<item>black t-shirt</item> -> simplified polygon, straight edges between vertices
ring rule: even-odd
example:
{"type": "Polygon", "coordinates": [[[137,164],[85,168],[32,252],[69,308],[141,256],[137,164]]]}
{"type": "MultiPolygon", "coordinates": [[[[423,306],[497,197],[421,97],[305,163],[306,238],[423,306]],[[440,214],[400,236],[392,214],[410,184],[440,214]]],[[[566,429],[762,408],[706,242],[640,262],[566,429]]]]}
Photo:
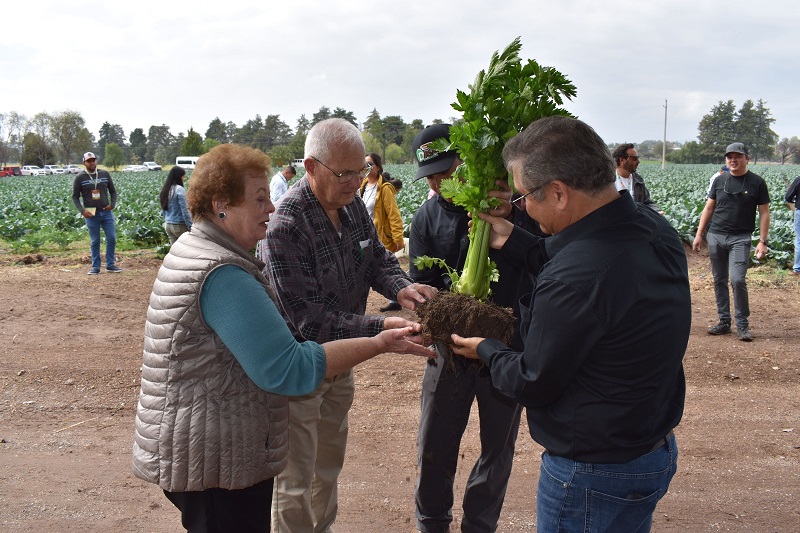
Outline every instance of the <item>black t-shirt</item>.
{"type": "Polygon", "coordinates": [[[763,178],[747,170],[743,176],[734,176],[727,172],[720,175],[714,180],[708,197],[717,201],[708,231],[712,233],[731,235],[752,234],[755,229],[755,219],[759,205],[769,204],[770,200],[767,186],[763,178]]]}

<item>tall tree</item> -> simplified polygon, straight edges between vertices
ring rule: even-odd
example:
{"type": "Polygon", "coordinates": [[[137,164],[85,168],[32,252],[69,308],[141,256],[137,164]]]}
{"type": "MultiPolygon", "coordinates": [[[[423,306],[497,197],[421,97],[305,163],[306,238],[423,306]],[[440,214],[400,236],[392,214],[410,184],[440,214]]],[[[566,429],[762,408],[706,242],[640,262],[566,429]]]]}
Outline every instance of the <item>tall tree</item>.
{"type": "Polygon", "coordinates": [[[714,106],[709,114],[703,116],[698,127],[698,138],[701,145],[703,145],[713,152],[723,153],[726,146],[736,140],[736,121],[735,108],[733,100],[729,100],[725,102],[721,101],[715,106],[714,106]]]}
{"type": "Polygon", "coordinates": [[[774,152],[774,147],[778,141],[778,135],[771,129],[771,125],[776,121],[772,118],[770,110],[765,106],[763,100],[759,99],[754,110],[756,118],[756,123],[751,153],[756,163],[759,157],[763,157],[768,158],[774,152]]]}
{"type": "Polygon", "coordinates": [[[21,165],[34,165],[43,166],[55,158],[51,149],[45,140],[41,136],[36,133],[29,131],[24,134],[23,139],[20,160],[21,165]]]}
{"type": "Polygon", "coordinates": [[[105,153],[104,166],[109,167],[116,171],[117,167],[123,164],[125,160],[125,154],[123,148],[118,144],[114,142],[108,142],[105,146],[105,153]]]}
{"type": "Polygon", "coordinates": [[[147,149],[147,138],[142,128],[136,128],[131,133],[129,139],[130,145],[131,163],[140,163],[146,160],[145,157],[147,149]],[[134,156],[138,160],[134,162],[134,156]]]}
{"type": "Polygon", "coordinates": [[[336,107],[333,112],[331,116],[333,118],[340,118],[346,120],[358,128],[357,120],[353,112],[344,109],[339,107],[336,107]]]}
{"type": "Polygon", "coordinates": [[[121,148],[126,146],[126,138],[122,126],[118,124],[111,124],[108,122],[104,122],[99,132],[97,152],[98,157],[102,159],[105,157],[105,148],[108,143],[115,143],[121,148]]]}
{"type": "Polygon", "coordinates": [[[0,162],[6,163],[12,161],[20,161],[24,131],[27,123],[27,117],[14,111],[2,115],[0,119],[0,143],[2,150],[0,162]]]}
{"type": "Polygon", "coordinates": [[[797,160],[800,155],[800,140],[797,136],[793,136],[791,139],[785,138],[785,137],[778,142],[776,146],[776,153],[780,158],[782,166],[788,159],[793,158],[797,160]]]}
{"type": "Polygon", "coordinates": [[[233,142],[246,145],[253,146],[256,139],[257,134],[263,129],[264,125],[261,117],[258,113],[254,118],[249,120],[239,128],[236,131],[233,137],[233,142]]]}
{"type": "Polygon", "coordinates": [[[323,106],[312,116],[311,123],[312,126],[322,121],[332,117],[329,107],[323,106]]]}
{"type": "Polygon", "coordinates": [[[37,152],[36,159],[40,165],[50,164],[54,162],[55,157],[51,146],[49,142],[51,135],[51,131],[52,117],[48,114],[44,112],[39,112],[31,120],[28,127],[29,131],[33,132],[38,137],[39,141],[33,144],[37,152]]]}
{"type": "Polygon", "coordinates": [[[269,152],[273,146],[288,145],[292,138],[292,130],[287,124],[280,119],[279,115],[267,115],[264,121],[262,130],[256,134],[254,141],[252,145],[257,148],[265,152],[269,152]]]}
{"type": "Polygon", "coordinates": [[[178,155],[177,153],[170,157],[171,153],[170,150],[176,143],[176,138],[170,131],[169,127],[163,124],[160,126],[151,126],[148,131],[147,142],[146,160],[152,160],[161,164],[165,164],[170,162],[174,162],[174,157],[178,155]],[[164,149],[165,160],[156,158],[156,154],[159,149],[164,149]]]}
{"type": "Polygon", "coordinates": [[[90,148],[85,146],[78,147],[77,143],[86,138],[88,131],[85,127],[85,122],[81,114],[76,111],[64,111],[54,114],[51,118],[51,136],[60,153],[61,161],[65,163],[69,163],[73,161],[78,152],[85,151],[90,148]]]}
{"type": "Polygon", "coordinates": [[[191,127],[186,137],[182,144],[180,154],[184,156],[199,156],[203,154],[203,140],[200,134],[194,131],[191,127]]]}
{"type": "Polygon", "coordinates": [[[221,143],[227,143],[231,142],[231,135],[227,125],[221,121],[217,116],[210,123],[205,135],[206,139],[211,138],[221,143]]]}

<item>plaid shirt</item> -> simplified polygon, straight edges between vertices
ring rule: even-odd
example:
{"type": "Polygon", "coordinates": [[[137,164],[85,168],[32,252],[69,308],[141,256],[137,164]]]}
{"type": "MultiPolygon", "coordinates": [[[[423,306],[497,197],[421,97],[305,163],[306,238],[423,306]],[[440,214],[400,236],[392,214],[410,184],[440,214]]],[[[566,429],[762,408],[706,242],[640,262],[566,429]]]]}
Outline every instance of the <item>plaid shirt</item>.
{"type": "Polygon", "coordinates": [[[378,237],[374,226],[361,199],[357,198],[350,204],[338,210],[341,227],[340,237],[312,190],[307,179],[303,179],[282,197],[280,205],[270,220],[265,243],[265,273],[277,296],[279,306],[293,334],[298,338],[322,343],[337,339],[377,335],[383,328],[383,316],[364,316],[370,287],[388,298],[394,298],[399,291],[413,282],[403,270],[394,255],[386,250],[378,237]]]}

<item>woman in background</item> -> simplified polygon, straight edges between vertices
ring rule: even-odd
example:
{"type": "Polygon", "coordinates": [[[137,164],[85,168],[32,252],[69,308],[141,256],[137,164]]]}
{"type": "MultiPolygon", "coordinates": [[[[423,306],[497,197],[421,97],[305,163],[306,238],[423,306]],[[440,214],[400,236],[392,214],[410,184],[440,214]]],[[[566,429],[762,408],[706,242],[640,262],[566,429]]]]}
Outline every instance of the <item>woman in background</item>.
{"type": "MultiPolygon", "coordinates": [[[[365,162],[372,168],[360,186],[359,193],[375,225],[378,236],[386,249],[393,253],[403,249],[405,245],[403,235],[403,222],[395,197],[397,190],[384,176],[381,157],[375,153],[368,153],[365,157],[365,162]]],[[[386,305],[380,308],[381,312],[402,310],[402,306],[396,302],[391,300],[386,305]]]]}
{"type": "Polygon", "coordinates": [[[177,240],[180,235],[190,230],[192,226],[192,219],[186,201],[186,191],[184,187],[184,181],[185,171],[182,167],[174,166],[169,172],[159,197],[163,215],[165,219],[164,227],[170,242],[170,247],[177,240]]]}

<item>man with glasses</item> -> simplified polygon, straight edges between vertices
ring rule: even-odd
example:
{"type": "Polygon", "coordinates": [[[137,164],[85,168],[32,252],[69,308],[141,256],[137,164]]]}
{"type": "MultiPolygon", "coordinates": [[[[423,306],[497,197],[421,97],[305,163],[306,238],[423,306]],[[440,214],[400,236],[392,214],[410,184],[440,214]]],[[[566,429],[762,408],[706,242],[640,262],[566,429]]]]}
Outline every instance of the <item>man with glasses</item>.
{"type": "Polygon", "coordinates": [[[100,234],[101,228],[105,235],[106,241],[106,271],[110,273],[119,273],[123,270],[115,264],[116,231],[115,226],[115,221],[112,211],[116,205],[117,193],[109,172],[97,169],[97,159],[94,153],[86,152],[83,157],[85,170],[76,175],[73,185],[73,203],[84,218],[90,236],[91,268],[88,272],[89,276],[100,274],[101,263],[100,246],[100,234]]]}
{"type": "MultiPolygon", "coordinates": [[[[452,356],[445,344],[436,343],[438,357],[427,362],[423,376],[418,448],[418,477],[415,493],[417,528],[424,533],[449,532],[452,519],[453,489],[461,440],[467,425],[473,403],[477,397],[481,447],[480,456],[473,467],[464,491],[461,531],[492,532],[496,530],[512,466],[521,410],[517,402],[503,396],[493,388],[487,368],[479,362],[452,356]]],[[[435,124],[424,129],[411,143],[419,166],[414,181],[425,177],[434,196],[425,201],[413,217],[409,239],[410,276],[416,281],[447,291],[450,287],[450,279],[445,268],[418,269],[412,261],[419,256],[438,257],[456,271],[463,268],[469,243],[468,228],[469,218],[466,211],[440,195],[441,182],[450,178],[461,162],[455,151],[440,153],[431,148],[431,142],[441,138],[449,139],[449,124],[435,124]]],[[[517,267],[491,252],[500,273],[499,281],[491,284],[491,300],[500,306],[515,308],[518,295],[531,291],[530,278],[517,267]]],[[[512,208],[508,202],[510,194],[506,185],[503,190],[491,193],[505,201],[493,213],[511,218],[523,212],[512,208]]],[[[528,217],[521,217],[518,222],[529,230],[535,225],[528,217]]],[[[515,328],[514,345],[522,346],[515,328]]]]}
{"type": "Polygon", "coordinates": [[[633,201],[628,193],[615,191],[614,163],[603,140],[585,123],[568,117],[548,117],[537,120],[506,144],[502,156],[518,190],[525,195],[524,208],[551,236],[543,240],[522,231],[503,218],[478,214],[492,225],[490,246],[525,264],[537,277],[532,293],[521,297],[520,307],[523,350],[510,347],[495,339],[453,337],[453,352],[485,363],[495,389],[525,406],[531,437],[544,448],[537,487],[536,531],[649,532],[653,513],[676,471],[678,450],[673,430],[681,420],[685,397],[683,362],[691,327],[691,300],[686,256],[678,234],[661,215],[633,201]]]}
{"type": "Polygon", "coordinates": [[[618,191],[628,190],[634,201],[647,206],[654,210],[663,214],[656,203],[652,200],[643,179],[636,171],[639,165],[640,159],[637,151],[632,143],[626,143],[618,146],[611,155],[616,163],[616,177],[615,186],[618,191]]]}
{"type": "Polygon", "coordinates": [[[749,298],[746,283],[746,275],[749,264],[756,213],[759,220],[759,242],[756,247],[755,257],[762,260],[767,254],[768,235],[770,219],[769,208],[770,200],[766,183],[763,178],[747,170],[749,158],[747,146],[740,142],[734,142],[727,147],[725,156],[728,172],[722,174],[715,179],[708,194],[708,200],[701,215],[693,246],[694,251],[700,251],[705,230],[714,281],[714,290],[719,322],[706,331],[711,335],[731,334],[730,296],[728,286],[729,277],[733,293],[736,326],[739,340],[749,342],[754,340],[749,328],[749,298]]]}
{"type": "MultiPolygon", "coordinates": [[[[413,282],[401,268],[396,257],[383,247],[363,201],[355,195],[370,168],[365,165],[365,148],[360,132],[350,123],[341,119],[329,119],[315,124],[307,135],[305,146],[305,176],[284,195],[268,226],[264,272],[273,287],[279,307],[296,339],[321,342],[354,337],[373,336],[384,330],[413,324],[404,318],[365,315],[368,293],[372,289],[410,309],[436,294],[436,289],[413,282]]],[[[343,465],[348,431],[348,412],[353,401],[354,379],[352,370],[323,381],[319,389],[309,395],[289,398],[289,420],[288,462],[284,471],[275,478],[275,494],[273,499],[272,530],[278,533],[329,532],[337,514],[337,479],[343,465]]]]}

